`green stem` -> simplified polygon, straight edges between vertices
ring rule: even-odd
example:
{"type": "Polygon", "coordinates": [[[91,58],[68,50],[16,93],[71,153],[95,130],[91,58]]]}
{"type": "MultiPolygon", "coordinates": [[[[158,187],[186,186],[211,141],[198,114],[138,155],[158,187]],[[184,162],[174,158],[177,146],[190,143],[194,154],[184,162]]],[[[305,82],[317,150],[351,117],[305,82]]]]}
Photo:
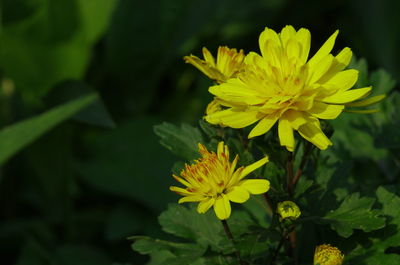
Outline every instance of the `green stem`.
{"type": "Polygon", "coordinates": [[[282,236],[279,242],[277,247],[274,252],[274,254],[270,262],[270,265],[272,265],[276,263],[276,260],[278,256],[279,252],[282,247],[284,243],[284,242],[288,240],[288,237],[292,230],[285,230],[282,234],[282,236]]]}
{"type": "Polygon", "coordinates": [[[271,210],[271,216],[274,212],[274,208],[272,203],[270,199],[268,194],[266,193],[263,194],[263,195],[267,204],[268,205],[270,210],[271,210]]]}
{"type": "Polygon", "coordinates": [[[230,241],[231,241],[235,248],[235,253],[237,257],[238,261],[240,265],[246,265],[246,263],[241,259],[240,252],[236,249],[235,242],[235,241],[232,234],[230,229],[226,221],[227,220],[221,220],[221,222],[224,228],[225,233],[230,241]]]}
{"type": "Polygon", "coordinates": [[[295,230],[294,230],[290,233],[289,237],[290,243],[290,247],[292,256],[294,259],[294,264],[297,265],[298,263],[298,257],[296,249],[297,247],[297,234],[295,230]]]}
{"type": "Polygon", "coordinates": [[[294,178],[292,182],[293,182],[293,187],[295,187],[301,176],[303,172],[305,166],[308,160],[308,158],[312,150],[312,144],[309,142],[306,143],[305,149],[303,153],[302,159],[300,163],[299,167],[294,178]]]}
{"type": "Polygon", "coordinates": [[[293,186],[294,173],[293,168],[293,162],[294,158],[293,153],[290,153],[286,164],[287,183],[287,188],[289,195],[289,196],[293,196],[294,187],[293,186]]]}

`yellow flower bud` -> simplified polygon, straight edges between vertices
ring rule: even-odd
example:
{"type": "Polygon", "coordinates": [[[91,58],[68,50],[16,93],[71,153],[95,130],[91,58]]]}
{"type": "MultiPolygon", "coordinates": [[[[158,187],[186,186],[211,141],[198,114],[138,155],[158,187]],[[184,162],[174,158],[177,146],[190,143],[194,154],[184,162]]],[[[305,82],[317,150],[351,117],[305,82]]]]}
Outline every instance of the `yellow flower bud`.
{"type": "Polygon", "coordinates": [[[281,221],[287,218],[291,220],[296,220],[301,214],[301,212],[299,208],[294,202],[290,201],[282,201],[284,202],[279,202],[277,206],[277,213],[279,214],[280,220],[281,221]]]}
{"type": "Polygon", "coordinates": [[[344,256],[339,249],[328,244],[324,244],[316,247],[314,257],[314,265],[341,265],[343,262],[344,256]]]}

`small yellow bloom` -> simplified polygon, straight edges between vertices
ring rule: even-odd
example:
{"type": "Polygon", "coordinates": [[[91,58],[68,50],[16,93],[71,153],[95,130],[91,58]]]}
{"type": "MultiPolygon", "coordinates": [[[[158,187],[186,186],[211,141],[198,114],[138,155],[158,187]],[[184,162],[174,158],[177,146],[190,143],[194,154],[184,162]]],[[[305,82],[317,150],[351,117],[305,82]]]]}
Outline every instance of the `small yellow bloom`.
{"type": "Polygon", "coordinates": [[[204,61],[194,55],[186,56],[184,58],[185,62],[193,65],[202,72],[208,77],[218,83],[223,83],[230,78],[235,77],[243,67],[243,62],[245,56],[243,50],[237,51],[235,48],[231,49],[226,46],[220,46],[218,50],[216,61],[215,59],[207,48],[204,47],[202,50],[204,58],[204,61]]]}
{"type": "Polygon", "coordinates": [[[296,220],[301,214],[301,212],[299,208],[294,202],[290,201],[282,201],[284,202],[279,202],[277,206],[277,213],[279,214],[280,218],[281,221],[287,218],[291,220],[296,220]]]}
{"type": "Polygon", "coordinates": [[[222,220],[229,218],[231,211],[230,201],[238,203],[243,203],[249,199],[250,194],[262,194],[269,190],[270,184],[268,180],[262,179],[242,179],[250,173],[268,162],[268,156],[246,167],[240,167],[235,170],[238,159],[238,155],[235,156],[234,160],[230,163],[228,146],[224,145],[222,141],[218,145],[217,153],[208,151],[205,146],[199,143],[199,153],[203,156],[190,165],[186,164],[184,169],[180,172],[180,177],[173,175],[175,179],[187,188],[172,186],[169,189],[185,197],[179,199],[179,203],[188,202],[199,202],[197,209],[198,213],[206,213],[213,205],[216,216],[222,220]]]}
{"type": "Polygon", "coordinates": [[[316,247],[314,257],[314,265],[339,265],[343,264],[344,256],[339,249],[328,244],[324,244],[316,247]]]}
{"type": "Polygon", "coordinates": [[[322,150],[333,144],[321,129],[320,119],[336,119],[346,107],[356,107],[370,105],[382,100],[384,95],[362,100],[371,93],[371,87],[352,89],[358,78],[358,71],[354,69],[345,69],[351,60],[352,54],[350,48],[344,48],[335,56],[331,54],[338,32],[334,33],[309,60],[311,34],[305,27],[297,31],[291,26],[285,26],[279,34],[267,27],[261,34],[259,40],[261,55],[251,51],[245,58],[243,69],[233,78],[209,88],[209,92],[219,99],[223,108],[219,111],[213,112],[205,117],[208,122],[214,124],[221,124],[234,128],[242,128],[257,123],[248,136],[250,138],[265,134],[278,122],[278,133],[281,145],[286,147],[288,151],[293,151],[295,144],[294,131],[298,131],[301,136],[322,150]]]}

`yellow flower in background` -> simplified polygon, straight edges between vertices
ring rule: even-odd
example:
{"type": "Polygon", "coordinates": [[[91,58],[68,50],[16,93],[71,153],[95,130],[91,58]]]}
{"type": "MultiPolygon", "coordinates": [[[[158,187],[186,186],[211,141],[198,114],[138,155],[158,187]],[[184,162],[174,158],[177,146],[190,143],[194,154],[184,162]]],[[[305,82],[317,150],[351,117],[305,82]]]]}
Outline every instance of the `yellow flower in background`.
{"type": "Polygon", "coordinates": [[[235,156],[234,160],[230,163],[228,146],[224,145],[224,142],[220,142],[217,149],[217,153],[208,151],[205,146],[199,143],[199,153],[203,156],[190,165],[186,164],[184,169],[180,172],[180,177],[173,175],[175,179],[187,188],[172,186],[169,189],[185,197],[179,199],[179,203],[190,202],[199,202],[197,209],[198,213],[205,213],[213,206],[216,216],[222,220],[229,218],[231,211],[230,201],[238,203],[243,203],[249,199],[250,194],[262,194],[269,190],[270,184],[268,180],[264,179],[243,179],[250,173],[268,162],[268,157],[265,157],[254,163],[246,167],[242,166],[235,170],[238,160],[238,155],[235,156]]]}
{"type": "Polygon", "coordinates": [[[226,82],[230,78],[235,77],[243,67],[243,63],[245,56],[243,50],[237,51],[235,48],[231,49],[226,46],[219,46],[217,55],[215,59],[207,48],[203,47],[202,52],[203,52],[204,60],[201,59],[196,56],[192,55],[184,57],[185,62],[193,65],[202,72],[208,77],[218,83],[222,83],[226,82]]]}
{"type": "Polygon", "coordinates": [[[284,202],[279,202],[277,206],[277,212],[279,216],[280,221],[284,220],[285,219],[296,220],[301,214],[300,208],[293,202],[291,201],[282,201],[284,202]]]}
{"type": "Polygon", "coordinates": [[[344,256],[339,249],[328,244],[324,244],[316,247],[314,255],[314,265],[339,265],[343,264],[344,256]]]}
{"type": "Polygon", "coordinates": [[[335,56],[331,54],[338,32],[334,33],[309,60],[309,54],[311,38],[310,32],[305,27],[297,31],[291,26],[286,26],[279,34],[267,27],[261,34],[259,40],[261,55],[251,51],[245,58],[243,68],[236,78],[232,78],[223,83],[209,88],[209,92],[214,95],[223,107],[218,111],[212,112],[205,117],[208,122],[234,128],[242,128],[258,122],[249,134],[249,138],[264,134],[269,131],[274,124],[278,123],[278,133],[281,145],[286,147],[288,151],[293,151],[295,146],[294,131],[298,131],[301,136],[323,150],[332,144],[321,128],[319,119],[336,119],[346,107],[359,107],[369,105],[381,100],[385,96],[378,96],[365,100],[361,100],[371,92],[371,87],[352,89],[358,78],[358,71],[354,69],[344,70],[351,60],[352,54],[351,50],[347,47],[343,49],[335,56]]]}

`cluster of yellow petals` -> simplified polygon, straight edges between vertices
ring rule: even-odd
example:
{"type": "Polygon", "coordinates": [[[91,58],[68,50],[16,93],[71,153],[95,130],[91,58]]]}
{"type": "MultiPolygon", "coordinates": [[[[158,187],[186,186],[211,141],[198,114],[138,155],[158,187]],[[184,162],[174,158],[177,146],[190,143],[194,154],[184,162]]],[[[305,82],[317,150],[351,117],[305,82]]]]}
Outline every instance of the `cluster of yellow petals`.
{"type": "MultiPolygon", "coordinates": [[[[236,77],[239,72],[243,69],[245,55],[242,49],[238,52],[235,48],[230,48],[226,46],[219,46],[216,58],[215,59],[208,49],[204,47],[202,49],[204,60],[201,59],[196,56],[192,55],[184,57],[185,62],[193,65],[209,78],[219,84],[225,83],[228,79],[236,77]]],[[[221,110],[220,100],[215,99],[207,106],[206,113],[208,115],[221,110]]]]}
{"type": "Polygon", "coordinates": [[[253,52],[246,55],[242,64],[243,53],[227,52],[228,47],[219,47],[226,52],[218,51],[217,64],[207,49],[203,49],[205,62],[193,56],[184,58],[187,62],[191,63],[212,79],[216,80],[218,84],[209,88],[209,92],[214,95],[215,99],[207,110],[205,119],[210,123],[235,128],[242,128],[257,123],[249,134],[249,138],[265,134],[278,122],[278,133],[281,145],[286,147],[289,151],[293,151],[295,144],[294,131],[298,132],[301,136],[323,150],[333,144],[323,132],[320,125],[320,119],[335,119],[345,110],[354,112],[369,113],[377,110],[352,110],[347,107],[364,107],[378,102],[383,99],[384,95],[377,96],[365,99],[371,92],[371,87],[352,89],[358,78],[358,71],[354,69],[345,69],[351,60],[352,54],[350,48],[344,48],[335,56],[331,54],[338,32],[337,30],[321,47],[313,57],[309,58],[311,35],[307,29],[302,28],[297,31],[291,26],[285,26],[279,34],[267,27],[261,34],[259,40],[261,55],[253,52]],[[231,69],[226,71],[221,69],[231,69]]]}
{"type": "Polygon", "coordinates": [[[185,62],[191,64],[197,68],[202,72],[208,77],[218,83],[224,83],[229,79],[236,76],[240,71],[242,69],[245,56],[243,50],[237,51],[235,48],[231,49],[226,46],[220,46],[217,53],[216,60],[207,48],[203,47],[202,52],[203,52],[204,60],[201,59],[196,56],[192,55],[184,57],[185,62]]]}
{"type": "Polygon", "coordinates": [[[175,192],[184,197],[179,200],[179,203],[188,202],[199,202],[197,209],[198,213],[205,213],[213,206],[216,216],[222,220],[229,218],[231,213],[231,208],[230,201],[237,203],[243,203],[249,199],[250,194],[262,194],[269,190],[270,184],[268,180],[264,179],[243,179],[250,173],[268,162],[268,158],[265,157],[246,167],[242,166],[236,169],[238,158],[237,154],[231,163],[229,157],[229,149],[223,142],[219,142],[217,150],[217,153],[208,151],[205,146],[199,143],[199,151],[202,157],[195,161],[190,165],[186,164],[184,169],[181,171],[180,176],[172,175],[176,180],[185,186],[185,188],[171,186],[170,190],[175,192]]]}
{"type": "Polygon", "coordinates": [[[328,244],[324,244],[316,247],[314,255],[314,265],[339,265],[343,264],[344,256],[339,249],[328,244]]]}

